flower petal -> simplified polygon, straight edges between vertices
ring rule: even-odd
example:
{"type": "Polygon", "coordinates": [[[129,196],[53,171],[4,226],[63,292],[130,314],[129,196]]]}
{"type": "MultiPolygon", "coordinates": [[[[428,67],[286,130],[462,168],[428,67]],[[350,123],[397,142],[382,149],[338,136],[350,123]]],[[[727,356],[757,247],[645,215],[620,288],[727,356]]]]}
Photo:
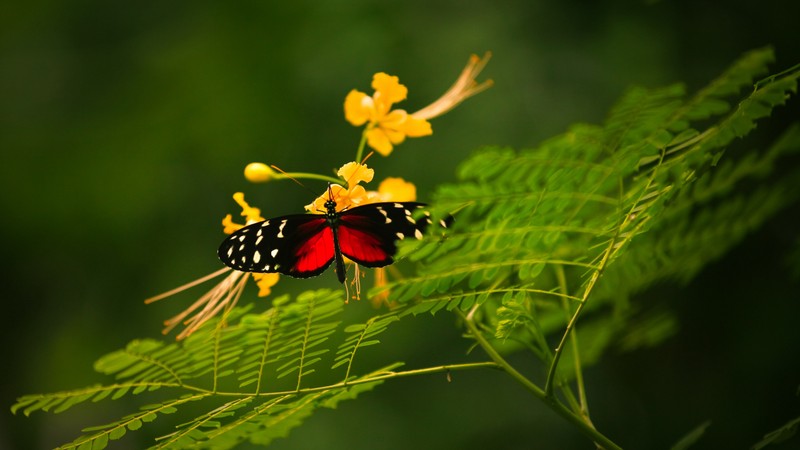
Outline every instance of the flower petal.
{"type": "Polygon", "coordinates": [[[271,293],[271,287],[277,283],[279,279],[279,274],[275,273],[253,273],[252,276],[259,288],[258,297],[265,297],[271,293]]]}
{"type": "Polygon", "coordinates": [[[396,177],[388,177],[379,184],[378,190],[380,201],[389,202],[410,202],[416,200],[416,188],[414,184],[406,181],[402,178],[396,177]]]}
{"type": "Polygon", "coordinates": [[[402,143],[405,140],[406,132],[405,133],[407,118],[407,113],[403,110],[394,110],[379,122],[379,126],[385,133],[391,143],[396,144],[402,143]]]}
{"type": "Polygon", "coordinates": [[[399,132],[408,137],[419,137],[432,134],[432,129],[430,124],[427,120],[416,118],[403,110],[399,109],[393,111],[378,123],[380,127],[389,133],[390,140],[394,143],[400,143],[402,139],[399,141],[392,137],[391,131],[399,132]]]}
{"type": "Polygon", "coordinates": [[[393,151],[393,147],[387,134],[382,128],[373,128],[366,131],[367,144],[373,149],[384,156],[388,156],[393,151]]]}
{"type": "Polygon", "coordinates": [[[234,200],[239,204],[242,209],[241,215],[247,219],[247,224],[263,221],[265,220],[260,214],[260,209],[252,207],[245,201],[243,192],[236,192],[233,196],[234,200]]]}
{"type": "Polygon", "coordinates": [[[375,113],[375,106],[372,98],[361,92],[356,90],[351,90],[346,97],[344,105],[345,119],[355,126],[361,126],[373,117],[375,113]]]}
{"type": "Polygon", "coordinates": [[[374,170],[369,168],[365,165],[354,162],[349,162],[342,166],[337,173],[342,179],[344,179],[351,188],[361,182],[371,182],[374,176],[374,170]]]}
{"type": "Polygon", "coordinates": [[[223,228],[223,232],[227,234],[231,234],[236,231],[244,227],[244,225],[233,222],[231,213],[223,218],[222,222],[223,228]]]}
{"type": "Polygon", "coordinates": [[[418,137],[430,135],[432,134],[432,130],[431,125],[427,120],[423,119],[416,118],[412,115],[408,115],[406,120],[404,124],[405,126],[404,130],[406,135],[409,137],[418,137]]]}
{"type": "MultiPolygon", "coordinates": [[[[239,204],[242,209],[241,215],[246,218],[246,224],[256,223],[265,220],[260,214],[260,209],[252,207],[244,200],[244,193],[238,192],[233,195],[234,200],[239,204]]],[[[229,214],[222,219],[223,230],[225,234],[230,234],[239,229],[244,227],[245,225],[236,223],[232,220],[232,216],[229,214]]]]}
{"type": "Polygon", "coordinates": [[[380,96],[382,100],[390,105],[406,99],[408,90],[405,86],[399,83],[399,78],[396,76],[391,76],[382,72],[374,74],[372,85],[376,92],[375,97],[380,96]]]}
{"type": "MultiPolygon", "coordinates": [[[[309,204],[304,206],[304,210],[305,209],[313,214],[324,214],[326,211],[325,204],[329,199],[330,195],[327,189],[325,192],[316,198],[313,202],[309,204]]],[[[340,185],[336,184],[330,184],[330,191],[334,198],[334,200],[341,195],[342,191],[346,191],[346,189],[340,185]]]]}
{"type": "MultiPolygon", "coordinates": [[[[354,185],[348,192],[347,202],[345,206],[349,207],[353,206],[357,206],[363,204],[368,203],[368,198],[366,189],[360,185],[354,185]]],[[[337,208],[341,209],[339,204],[337,201],[337,208]]]]}
{"type": "Polygon", "coordinates": [[[330,184],[330,193],[326,190],[323,194],[316,198],[311,204],[305,205],[305,209],[311,213],[320,214],[326,213],[325,203],[329,200],[331,194],[337,205],[337,210],[341,211],[343,208],[352,206],[360,201],[361,197],[365,195],[364,188],[359,185],[354,186],[354,188],[349,190],[338,184],[330,184]]]}

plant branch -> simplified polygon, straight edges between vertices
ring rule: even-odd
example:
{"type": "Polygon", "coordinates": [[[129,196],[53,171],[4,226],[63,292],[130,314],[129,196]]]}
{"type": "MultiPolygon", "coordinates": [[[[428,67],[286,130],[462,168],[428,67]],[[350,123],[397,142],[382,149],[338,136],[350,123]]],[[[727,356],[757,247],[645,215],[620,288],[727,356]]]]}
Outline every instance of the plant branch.
{"type": "Polygon", "coordinates": [[[228,392],[218,391],[214,392],[194,386],[184,384],[181,387],[195,391],[223,396],[237,396],[270,397],[297,394],[303,394],[329,390],[397,378],[451,372],[465,370],[488,368],[499,368],[498,364],[492,361],[487,361],[483,362],[455,364],[437,366],[419,369],[415,369],[397,372],[392,371],[380,372],[374,375],[356,379],[323,386],[314,387],[283,391],[263,392],[257,394],[238,392],[228,392]]]}
{"type": "MultiPolygon", "coordinates": [[[[580,414],[589,422],[589,416],[588,403],[585,390],[585,386],[582,373],[582,368],[576,330],[574,327],[571,331],[571,336],[575,374],[578,391],[578,396],[580,404],[580,414]]],[[[565,297],[568,293],[566,277],[562,266],[556,266],[555,270],[560,290],[565,297]]],[[[562,298],[562,303],[566,314],[569,315],[570,311],[570,306],[565,299],[562,298]]]]}
{"type": "Polygon", "coordinates": [[[479,330],[473,320],[472,313],[465,315],[459,309],[453,310],[461,317],[478,343],[496,364],[535,396],[542,401],[558,414],[574,425],[583,433],[595,442],[598,446],[608,450],[620,450],[619,446],[594,428],[581,417],[575,414],[561,403],[554,397],[545,395],[545,391],[528,379],[507,362],[485,338],[479,330]]]}

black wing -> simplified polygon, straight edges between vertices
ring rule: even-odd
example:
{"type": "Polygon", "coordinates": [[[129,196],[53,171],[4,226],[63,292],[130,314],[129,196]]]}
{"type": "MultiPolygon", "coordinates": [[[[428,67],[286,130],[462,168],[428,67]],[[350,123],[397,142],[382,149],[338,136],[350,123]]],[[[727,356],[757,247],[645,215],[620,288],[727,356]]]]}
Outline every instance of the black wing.
{"type": "Polygon", "coordinates": [[[334,245],[332,232],[324,215],[298,214],[274,218],[249,225],[238,230],[225,239],[218,249],[218,256],[223,263],[236,270],[247,272],[276,272],[300,278],[305,278],[318,275],[324,271],[334,259],[334,245]]]}
{"type": "Polygon", "coordinates": [[[425,228],[432,222],[428,212],[414,214],[419,209],[423,208],[426,204],[414,202],[387,202],[369,204],[353,208],[342,212],[339,217],[338,236],[339,246],[343,254],[357,263],[367,267],[381,267],[393,263],[393,257],[397,250],[396,241],[402,239],[409,238],[422,239],[425,228]]]}

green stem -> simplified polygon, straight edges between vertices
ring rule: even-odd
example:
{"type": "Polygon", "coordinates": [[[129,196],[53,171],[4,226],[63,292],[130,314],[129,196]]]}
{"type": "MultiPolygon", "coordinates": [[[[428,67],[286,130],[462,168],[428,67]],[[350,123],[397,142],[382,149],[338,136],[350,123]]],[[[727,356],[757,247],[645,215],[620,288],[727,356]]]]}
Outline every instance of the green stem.
{"type": "Polygon", "coordinates": [[[578,306],[572,316],[562,336],[558,346],[555,348],[553,359],[550,365],[545,385],[545,392],[548,397],[551,397],[555,379],[557,367],[567,339],[570,335],[575,324],[586,302],[582,301],[578,306]]]}
{"type": "Polygon", "coordinates": [[[367,131],[371,128],[368,125],[363,131],[358,147],[355,160],[354,161],[358,163],[361,163],[365,146],[367,139],[367,131]]]}
{"type": "Polygon", "coordinates": [[[473,321],[471,314],[469,318],[463,314],[460,310],[455,309],[456,313],[461,316],[471,333],[478,343],[496,364],[535,396],[541,400],[555,412],[574,425],[583,433],[595,442],[598,446],[608,450],[618,450],[621,448],[582,419],[583,418],[575,414],[561,403],[554,397],[545,395],[545,391],[540,388],[520,373],[504,359],[490,343],[485,338],[473,321]]]}
{"type": "Polygon", "coordinates": [[[286,395],[301,394],[324,391],[356,385],[397,378],[459,371],[486,368],[498,368],[498,364],[492,361],[487,361],[483,362],[443,365],[431,367],[397,372],[392,371],[353,380],[345,381],[329,385],[283,391],[263,392],[257,394],[236,392],[212,391],[200,387],[187,384],[179,385],[172,383],[164,383],[160,386],[173,387],[180,387],[197,392],[217,395],[222,396],[235,396],[272,397],[286,395]]]}
{"type": "Polygon", "coordinates": [[[615,234],[610,241],[602,257],[585,288],[582,297],[563,334],[560,342],[554,353],[554,356],[549,369],[547,379],[545,385],[545,391],[548,397],[552,395],[552,391],[557,367],[565,345],[566,340],[571,333],[581,313],[587,302],[587,300],[595,285],[603,273],[606,266],[609,261],[616,246],[620,233],[626,222],[624,221],[616,230],[615,234]]]}
{"type": "MultiPolygon", "coordinates": [[[[589,420],[588,404],[585,390],[585,386],[582,374],[582,369],[576,330],[574,327],[571,332],[571,340],[576,381],[578,392],[578,396],[580,404],[580,412],[585,419],[589,420]]],[[[568,295],[568,290],[566,278],[564,271],[563,266],[555,266],[556,276],[559,284],[559,288],[564,296],[568,295]]],[[[569,315],[570,311],[570,305],[562,296],[562,304],[566,314],[569,315]]]]}

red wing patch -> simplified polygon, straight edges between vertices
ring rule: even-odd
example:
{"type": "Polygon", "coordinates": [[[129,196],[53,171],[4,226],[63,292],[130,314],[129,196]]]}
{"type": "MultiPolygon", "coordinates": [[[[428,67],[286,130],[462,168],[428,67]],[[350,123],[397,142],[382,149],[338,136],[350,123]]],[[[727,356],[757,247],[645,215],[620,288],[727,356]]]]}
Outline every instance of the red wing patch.
{"type": "Polygon", "coordinates": [[[306,277],[313,276],[322,272],[334,260],[334,244],[332,231],[330,227],[326,226],[309,237],[305,236],[303,226],[298,228],[298,234],[303,237],[299,242],[298,246],[294,250],[295,261],[290,271],[292,276],[306,277]]]}
{"type": "Polygon", "coordinates": [[[393,236],[387,239],[366,230],[353,228],[343,223],[338,229],[338,238],[341,251],[345,256],[366,267],[380,267],[393,263],[392,253],[393,255],[395,248],[393,236]]]}

